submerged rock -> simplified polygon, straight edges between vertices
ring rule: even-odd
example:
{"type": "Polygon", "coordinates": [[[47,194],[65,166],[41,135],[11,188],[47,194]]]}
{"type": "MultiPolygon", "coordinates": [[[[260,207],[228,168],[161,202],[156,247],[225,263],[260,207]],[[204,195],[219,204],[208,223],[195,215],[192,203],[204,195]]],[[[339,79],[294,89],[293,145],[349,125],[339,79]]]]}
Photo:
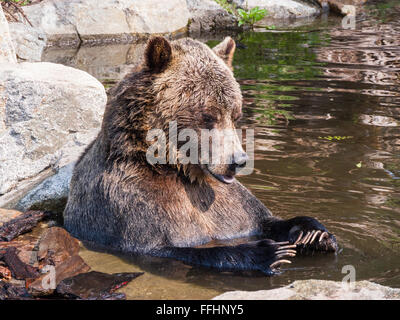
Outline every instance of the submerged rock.
{"type": "Polygon", "coordinates": [[[49,63],[27,63],[11,64],[1,64],[0,69],[0,109],[4,110],[0,114],[0,207],[5,205],[1,195],[18,188],[19,184],[39,174],[50,167],[62,167],[76,160],[85,147],[96,136],[100,126],[107,98],[104,88],[100,82],[85,72],[61,65],[49,63]]]}
{"type": "MultiPolygon", "coordinates": [[[[16,63],[17,61],[14,48],[11,39],[8,23],[4,15],[3,9],[2,8],[0,4],[0,63],[16,63]]],[[[0,109],[1,107],[1,101],[0,103],[0,109]]],[[[0,131],[1,129],[1,123],[0,125],[0,131]]]]}
{"type": "Polygon", "coordinates": [[[71,278],[65,279],[57,286],[57,293],[65,298],[80,299],[99,300],[97,299],[105,300],[126,299],[125,294],[121,293],[115,293],[115,291],[124,286],[137,277],[144,273],[125,273],[109,274],[93,271],[88,273],[83,273],[71,278]]]}
{"type": "Polygon", "coordinates": [[[34,26],[41,28],[47,35],[49,42],[61,45],[71,45],[76,46],[81,42],[91,42],[128,41],[139,35],[171,33],[187,27],[189,16],[185,0],[170,0],[166,1],[152,0],[141,1],[131,0],[102,0],[98,1],[84,0],[47,0],[34,5],[24,7],[25,13],[34,26]]]}
{"type": "Polygon", "coordinates": [[[224,293],[212,299],[217,300],[363,300],[400,299],[400,289],[396,289],[384,286],[368,281],[359,281],[354,283],[354,288],[351,288],[348,283],[322,280],[303,280],[296,281],[289,285],[278,289],[254,291],[253,292],[245,291],[233,291],[224,293]]]}

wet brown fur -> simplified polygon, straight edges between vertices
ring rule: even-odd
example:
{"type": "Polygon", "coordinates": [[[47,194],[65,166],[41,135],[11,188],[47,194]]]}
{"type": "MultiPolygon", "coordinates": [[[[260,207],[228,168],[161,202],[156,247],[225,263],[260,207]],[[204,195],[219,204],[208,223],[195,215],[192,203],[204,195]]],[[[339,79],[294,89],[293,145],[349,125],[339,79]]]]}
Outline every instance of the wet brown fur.
{"type": "MultiPolygon", "coordinates": [[[[92,241],[123,251],[150,254],[164,251],[164,256],[175,256],[169,248],[187,248],[202,245],[214,240],[221,240],[267,233],[271,239],[282,240],[283,231],[274,232],[272,226],[279,220],[273,217],[265,206],[237,181],[230,184],[224,184],[214,178],[199,165],[178,166],[173,164],[152,165],[147,162],[145,154],[150,142],[146,141],[146,133],[153,128],[158,128],[167,133],[169,121],[177,121],[178,129],[189,128],[196,130],[203,128],[234,128],[234,120],[241,112],[242,97],[239,86],[232,74],[231,67],[235,43],[231,38],[227,38],[213,50],[200,42],[187,38],[169,42],[162,37],[150,39],[145,52],[143,66],[140,71],[129,74],[111,91],[100,133],[94,142],[89,146],[76,165],[71,183],[69,198],[64,214],[64,219],[67,230],[80,239],[92,241]]],[[[217,166],[212,169],[221,174],[229,172],[228,166],[217,166]]],[[[201,264],[219,264],[217,256],[213,261],[201,264]]],[[[287,229],[283,238],[287,239],[287,229]]]]}

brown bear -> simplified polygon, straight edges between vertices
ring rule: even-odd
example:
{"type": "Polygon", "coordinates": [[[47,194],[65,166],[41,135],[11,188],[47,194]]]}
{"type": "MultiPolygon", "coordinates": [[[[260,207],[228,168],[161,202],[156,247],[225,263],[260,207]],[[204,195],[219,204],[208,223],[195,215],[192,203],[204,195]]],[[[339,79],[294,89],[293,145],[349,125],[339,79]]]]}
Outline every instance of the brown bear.
{"type": "Polygon", "coordinates": [[[190,264],[225,270],[258,270],[268,274],[274,274],[282,263],[291,263],[285,258],[294,256],[298,248],[325,251],[337,251],[336,239],[316,220],[309,217],[300,217],[284,220],[272,216],[269,210],[239,182],[234,177],[248,159],[239,142],[234,144],[230,156],[233,161],[228,164],[205,164],[149,163],[146,153],[152,142],[146,139],[150,129],[159,128],[168,134],[169,123],[176,122],[178,130],[189,128],[197,132],[205,128],[211,129],[235,128],[235,121],[241,116],[242,98],[240,88],[232,73],[232,61],[236,43],[229,36],[213,49],[198,41],[186,38],[170,42],[161,36],[148,40],[142,67],[129,74],[111,90],[100,133],[89,146],[76,164],[71,182],[68,202],[64,212],[64,221],[66,229],[79,239],[90,241],[125,252],[178,259],[190,264]],[[212,240],[223,241],[253,236],[259,239],[237,244],[209,245],[212,240]]]}

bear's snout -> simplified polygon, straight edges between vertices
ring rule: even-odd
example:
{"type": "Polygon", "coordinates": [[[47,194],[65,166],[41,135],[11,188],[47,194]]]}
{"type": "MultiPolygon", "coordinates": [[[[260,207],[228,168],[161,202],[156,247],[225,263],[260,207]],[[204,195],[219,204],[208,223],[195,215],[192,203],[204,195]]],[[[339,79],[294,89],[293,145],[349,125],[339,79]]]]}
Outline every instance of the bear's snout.
{"type": "Polygon", "coordinates": [[[233,164],[235,167],[236,168],[243,168],[246,164],[246,163],[249,159],[248,154],[243,151],[239,152],[238,152],[233,155],[233,164]]]}

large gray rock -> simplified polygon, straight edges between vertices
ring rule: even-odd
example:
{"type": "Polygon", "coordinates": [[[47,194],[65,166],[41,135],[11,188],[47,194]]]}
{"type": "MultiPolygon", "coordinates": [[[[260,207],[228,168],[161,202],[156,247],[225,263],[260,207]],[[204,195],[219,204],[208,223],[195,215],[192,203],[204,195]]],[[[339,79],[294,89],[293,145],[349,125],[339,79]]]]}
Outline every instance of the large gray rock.
{"type": "Polygon", "coordinates": [[[47,178],[34,188],[31,190],[17,203],[16,208],[23,211],[30,209],[47,210],[54,212],[62,212],[68,197],[70,180],[71,180],[75,162],[73,162],[61,168],[53,175],[47,178]]]}
{"type": "Polygon", "coordinates": [[[214,300],[363,300],[400,299],[400,289],[391,288],[367,281],[361,281],[353,283],[354,287],[351,287],[349,283],[345,283],[325,280],[303,280],[296,281],[285,287],[269,290],[263,290],[251,292],[245,291],[233,291],[222,294],[214,298],[214,300]]]}
{"type": "Polygon", "coordinates": [[[11,40],[8,23],[4,15],[3,9],[2,8],[0,4],[0,63],[16,63],[17,61],[14,48],[12,43],[11,40]]]}
{"type": "Polygon", "coordinates": [[[102,41],[124,41],[129,40],[139,35],[171,33],[187,27],[189,15],[185,0],[170,0],[166,1],[152,0],[45,0],[38,4],[25,7],[24,11],[34,26],[42,29],[47,35],[49,42],[65,45],[76,45],[81,41],[85,42],[102,41]]]}
{"type": "Polygon", "coordinates": [[[233,0],[234,3],[238,6],[244,8],[246,7],[246,1],[249,9],[256,7],[262,8],[268,10],[268,18],[277,19],[300,18],[305,18],[314,16],[320,13],[320,8],[304,2],[292,0],[233,0]]]}
{"type": "Polygon", "coordinates": [[[41,61],[43,51],[46,46],[47,39],[45,33],[39,29],[30,27],[30,26],[23,23],[17,23],[9,23],[9,27],[16,53],[18,59],[22,61],[33,62],[37,62],[41,61]]]}
{"type": "Polygon", "coordinates": [[[117,44],[102,46],[81,46],[79,50],[71,49],[64,49],[53,47],[46,48],[42,57],[43,61],[58,63],[70,66],[87,72],[103,83],[107,88],[113,85],[116,81],[120,80],[137,65],[142,62],[146,45],[145,42],[130,44],[117,44]]]}
{"type": "MultiPolygon", "coordinates": [[[[107,98],[102,84],[85,72],[61,65],[49,63],[22,63],[17,65],[11,64],[0,64],[0,196],[18,187],[20,183],[36,176],[50,167],[62,167],[75,160],[86,146],[96,135],[100,126],[107,98]]],[[[0,197],[0,205],[4,205],[0,197]]]]}
{"type": "Polygon", "coordinates": [[[114,80],[121,79],[127,72],[133,68],[132,64],[137,64],[142,61],[146,44],[144,41],[143,43],[125,44],[117,44],[102,46],[81,46],[78,50],[69,48],[69,49],[53,47],[47,47],[43,54],[42,60],[67,65],[87,72],[96,78],[100,80],[103,84],[109,82],[106,80],[114,80]]]}
{"type": "Polygon", "coordinates": [[[199,33],[204,32],[217,31],[229,29],[238,29],[238,22],[236,17],[228,12],[213,0],[186,0],[187,4],[190,14],[190,22],[189,29],[190,33],[199,33]]]}

